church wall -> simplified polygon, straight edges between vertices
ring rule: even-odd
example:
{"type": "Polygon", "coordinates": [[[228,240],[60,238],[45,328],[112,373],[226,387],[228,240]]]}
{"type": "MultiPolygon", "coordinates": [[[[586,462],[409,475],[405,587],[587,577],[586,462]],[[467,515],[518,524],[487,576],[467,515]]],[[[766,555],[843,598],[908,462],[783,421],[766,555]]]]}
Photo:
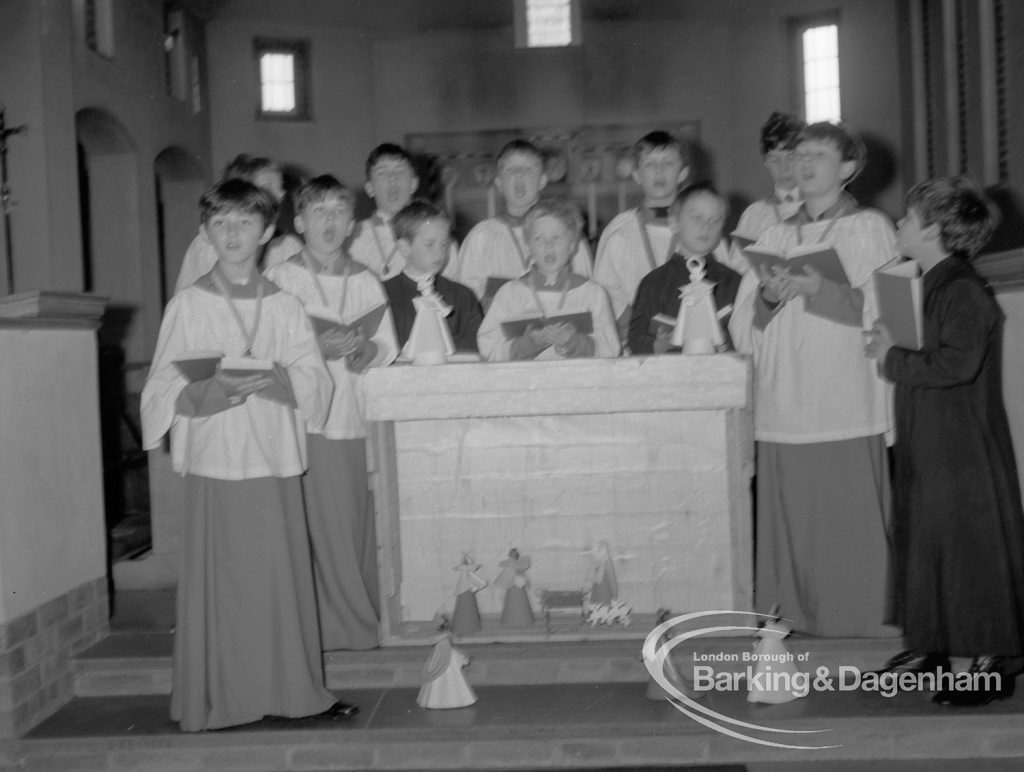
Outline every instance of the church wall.
{"type": "Polygon", "coordinates": [[[895,1],[801,0],[756,4],[720,0],[716,3],[682,3],[678,20],[585,21],[581,48],[516,52],[511,27],[360,34],[355,21],[319,14],[316,25],[282,24],[280,13],[229,1],[209,28],[214,162],[219,166],[240,150],[264,152],[315,170],[339,171],[348,183],[362,183],[362,161],[376,141],[401,140],[407,132],[466,131],[513,127],[576,126],[591,124],[658,124],[699,119],[706,171],[741,204],[764,193],[765,177],[756,146],[759,126],[773,109],[794,109],[789,60],[788,16],[840,10],[844,118],[877,142],[877,156],[890,158],[889,184],[869,197],[893,215],[898,214],[901,185],[894,158],[901,137],[895,1]],[[308,123],[266,122],[254,118],[257,95],[251,38],[255,35],[310,37],[312,48],[314,122],[308,123]]]}
{"type": "MultiPolygon", "coordinates": [[[[138,188],[134,208],[123,213],[123,226],[137,230],[121,242],[119,254],[96,254],[92,256],[97,293],[111,295],[115,301],[139,309],[128,341],[127,360],[136,362],[147,361],[155,344],[161,313],[156,196],[153,163],[161,152],[170,147],[182,149],[208,178],[211,173],[209,150],[208,94],[201,93],[201,109],[195,113],[190,99],[182,102],[167,93],[164,67],[163,2],[148,0],[144,2],[114,3],[114,56],[109,59],[88,49],[76,29],[73,45],[74,110],[100,110],[123,127],[134,152],[134,179],[125,182],[138,188]]],[[[203,60],[205,45],[201,24],[187,24],[184,36],[186,45],[203,60]]],[[[198,213],[191,222],[170,221],[169,226],[195,235],[198,225],[198,213]]],[[[175,276],[182,255],[169,255],[175,276]]],[[[110,213],[101,215],[104,222],[110,213]]]]}

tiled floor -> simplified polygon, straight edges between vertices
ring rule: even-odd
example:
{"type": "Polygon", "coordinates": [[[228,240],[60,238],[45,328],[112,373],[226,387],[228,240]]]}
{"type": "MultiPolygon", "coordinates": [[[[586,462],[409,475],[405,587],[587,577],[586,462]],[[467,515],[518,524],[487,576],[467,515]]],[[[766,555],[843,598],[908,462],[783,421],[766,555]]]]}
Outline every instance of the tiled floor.
{"type": "MultiPolygon", "coordinates": [[[[646,700],[643,680],[611,683],[477,685],[478,703],[458,710],[422,710],[415,704],[416,688],[347,689],[338,695],[361,706],[361,713],[349,723],[320,720],[269,720],[218,732],[183,734],[169,718],[167,694],[78,698],[34,730],[15,750],[20,770],[100,771],[132,769],[177,772],[390,769],[416,770],[437,769],[709,769],[757,772],[834,770],[838,772],[921,772],[925,770],[985,772],[1024,770],[1024,690],[1009,700],[962,712],[932,704],[928,693],[911,693],[888,697],[862,691],[814,691],[802,700],[771,706],[749,704],[744,691],[707,694],[700,705],[719,714],[712,719],[720,726],[768,742],[828,747],[822,750],[778,749],[723,735],[667,703],[646,700]],[[818,730],[807,734],[786,734],[798,730],[818,730]]],[[[118,632],[91,653],[97,658],[168,658],[174,593],[123,599],[111,628],[118,632]]],[[[428,656],[425,649],[390,650],[384,654],[398,660],[428,656]]]]}

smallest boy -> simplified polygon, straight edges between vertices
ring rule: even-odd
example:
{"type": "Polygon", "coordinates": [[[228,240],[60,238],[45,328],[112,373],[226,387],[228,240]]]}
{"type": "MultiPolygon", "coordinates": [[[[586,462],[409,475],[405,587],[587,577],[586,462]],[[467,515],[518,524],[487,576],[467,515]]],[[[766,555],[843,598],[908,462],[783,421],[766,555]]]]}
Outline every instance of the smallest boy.
{"type": "Polygon", "coordinates": [[[470,289],[440,274],[450,250],[450,224],[446,216],[435,206],[425,201],[415,200],[402,209],[392,219],[396,247],[404,266],[401,272],[386,281],[384,287],[394,316],[398,347],[404,347],[410,335],[416,315],[413,299],[423,295],[435,294],[452,310],[445,318],[457,351],[477,352],[477,333],[482,317],[479,301],[470,289]]]}
{"type": "Polygon", "coordinates": [[[727,208],[724,198],[708,183],[696,183],[684,189],[669,208],[669,222],[675,239],[676,251],[665,264],[647,274],[640,282],[632,308],[629,326],[629,346],[633,354],[659,354],[671,350],[671,330],[659,327],[655,334],[650,331],[652,317],[659,313],[675,318],[679,312],[681,302],[680,289],[690,283],[689,270],[685,264],[690,257],[703,259],[707,281],[714,284],[713,295],[716,308],[719,312],[730,310],[742,277],[735,270],[718,262],[712,252],[720,240],[727,208]]]}
{"type": "MultiPolygon", "coordinates": [[[[489,279],[512,279],[521,277],[530,270],[530,251],[525,241],[523,226],[524,216],[537,201],[548,182],[543,154],[534,144],[524,139],[516,139],[507,143],[498,154],[494,184],[501,194],[506,211],[478,223],[468,234],[459,253],[458,270],[453,277],[470,288],[482,300],[485,312],[492,298],[487,292],[489,279]]],[[[592,275],[591,254],[584,239],[576,239],[577,245],[571,257],[573,272],[585,277],[592,275]]]]}
{"type": "Polygon", "coordinates": [[[530,259],[530,268],[526,275],[506,283],[498,290],[480,328],[478,338],[481,354],[489,361],[578,358],[587,357],[609,358],[618,356],[620,347],[607,295],[600,285],[571,271],[570,261],[577,252],[583,220],[577,208],[569,202],[555,199],[541,199],[525,216],[523,226],[530,259]],[[502,322],[525,317],[544,317],[589,311],[593,331],[587,335],[570,322],[530,326],[518,337],[507,339],[501,328],[502,322]]]}
{"type": "MultiPolygon", "coordinates": [[[[376,209],[371,217],[358,223],[348,247],[351,256],[371,270],[382,281],[398,275],[404,267],[404,257],[398,248],[391,225],[392,218],[410,202],[419,184],[412,157],[403,147],[392,143],[383,143],[374,148],[368,156],[365,166],[366,180],[364,191],[374,201],[376,209]]],[[[443,268],[450,277],[455,269],[456,249],[451,245],[447,252],[448,265],[443,268]]]]}

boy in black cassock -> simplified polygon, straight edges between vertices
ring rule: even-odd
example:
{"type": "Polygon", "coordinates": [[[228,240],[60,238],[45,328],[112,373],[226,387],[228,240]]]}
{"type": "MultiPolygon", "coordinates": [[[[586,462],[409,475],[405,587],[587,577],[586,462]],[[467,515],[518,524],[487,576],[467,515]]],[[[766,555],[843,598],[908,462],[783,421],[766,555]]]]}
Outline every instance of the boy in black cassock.
{"type": "Polygon", "coordinates": [[[989,202],[967,182],[960,179],[937,179],[916,185],[907,194],[907,214],[899,223],[897,244],[902,254],[915,260],[923,270],[924,345],[919,352],[895,346],[882,320],[868,333],[867,356],[877,359],[885,377],[896,385],[893,526],[896,562],[896,622],[903,626],[908,650],[892,658],[883,671],[916,673],[949,670],[949,656],[973,658],[967,672],[979,676],[965,688],[948,676],[939,681],[935,702],[959,706],[978,705],[1012,695],[1015,683],[1006,659],[1024,655],[1024,526],[1016,464],[1002,396],[1001,347],[1003,316],[990,289],[967,262],[987,241],[996,222],[989,202]]]}
{"type": "Polygon", "coordinates": [[[724,312],[723,331],[728,320],[728,312],[735,300],[741,277],[735,270],[716,261],[713,251],[720,241],[727,209],[725,199],[707,182],[698,182],[684,188],[669,208],[669,224],[675,238],[676,252],[664,264],[648,273],[640,282],[633,303],[629,325],[628,344],[633,355],[664,353],[680,349],[671,345],[671,330],[663,328],[651,331],[651,322],[654,315],[661,314],[675,318],[679,312],[681,302],[680,289],[690,283],[690,273],[685,261],[690,258],[702,258],[707,281],[714,284],[713,297],[717,311],[724,312]]]}
{"type": "Polygon", "coordinates": [[[404,347],[411,333],[416,315],[413,299],[421,295],[436,294],[452,311],[445,317],[456,351],[477,352],[477,331],[482,320],[482,312],[475,294],[465,286],[439,275],[449,255],[450,235],[450,224],[446,216],[435,206],[422,200],[414,200],[397,213],[392,221],[397,250],[404,259],[404,267],[401,272],[383,283],[391,307],[399,347],[404,347]]]}

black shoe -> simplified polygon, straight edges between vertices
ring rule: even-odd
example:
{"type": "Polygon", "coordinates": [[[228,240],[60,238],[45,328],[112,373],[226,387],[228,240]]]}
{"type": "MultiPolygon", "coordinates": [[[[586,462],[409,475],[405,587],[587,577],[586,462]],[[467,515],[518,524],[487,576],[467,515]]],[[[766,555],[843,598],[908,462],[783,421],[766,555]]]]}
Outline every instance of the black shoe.
{"type": "Polygon", "coordinates": [[[334,720],[345,720],[350,719],[359,713],[359,707],[339,700],[332,704],[328,709],[312,718],[324,718],[334,720]]]}
{"type": "MultiPolygon", "coordinates": [[[[961,688],[943,689],[935,694],[933,702],[953,707],[972,707],[985,705],[993,701],[1006,699],[1013,695],[1015,688],[1015,676],[1006,673],[999,658],[987,656],[975,658],[966,673],[970,675],[974,682],[961,688]]],[[[964,674],[956,674],[954,683],[961,684],[964,674]]]]}
{"type": "Polygon", "coordinates": [[[915,674],[926,673],[936,673],[941,670],[950,671],[950,661],[945,654],[934,652],[922,654],[910,650],[906,650],[890,658],[883,668],[872,672],[879,675],[889,673],[911,673],[915,674]]]}

